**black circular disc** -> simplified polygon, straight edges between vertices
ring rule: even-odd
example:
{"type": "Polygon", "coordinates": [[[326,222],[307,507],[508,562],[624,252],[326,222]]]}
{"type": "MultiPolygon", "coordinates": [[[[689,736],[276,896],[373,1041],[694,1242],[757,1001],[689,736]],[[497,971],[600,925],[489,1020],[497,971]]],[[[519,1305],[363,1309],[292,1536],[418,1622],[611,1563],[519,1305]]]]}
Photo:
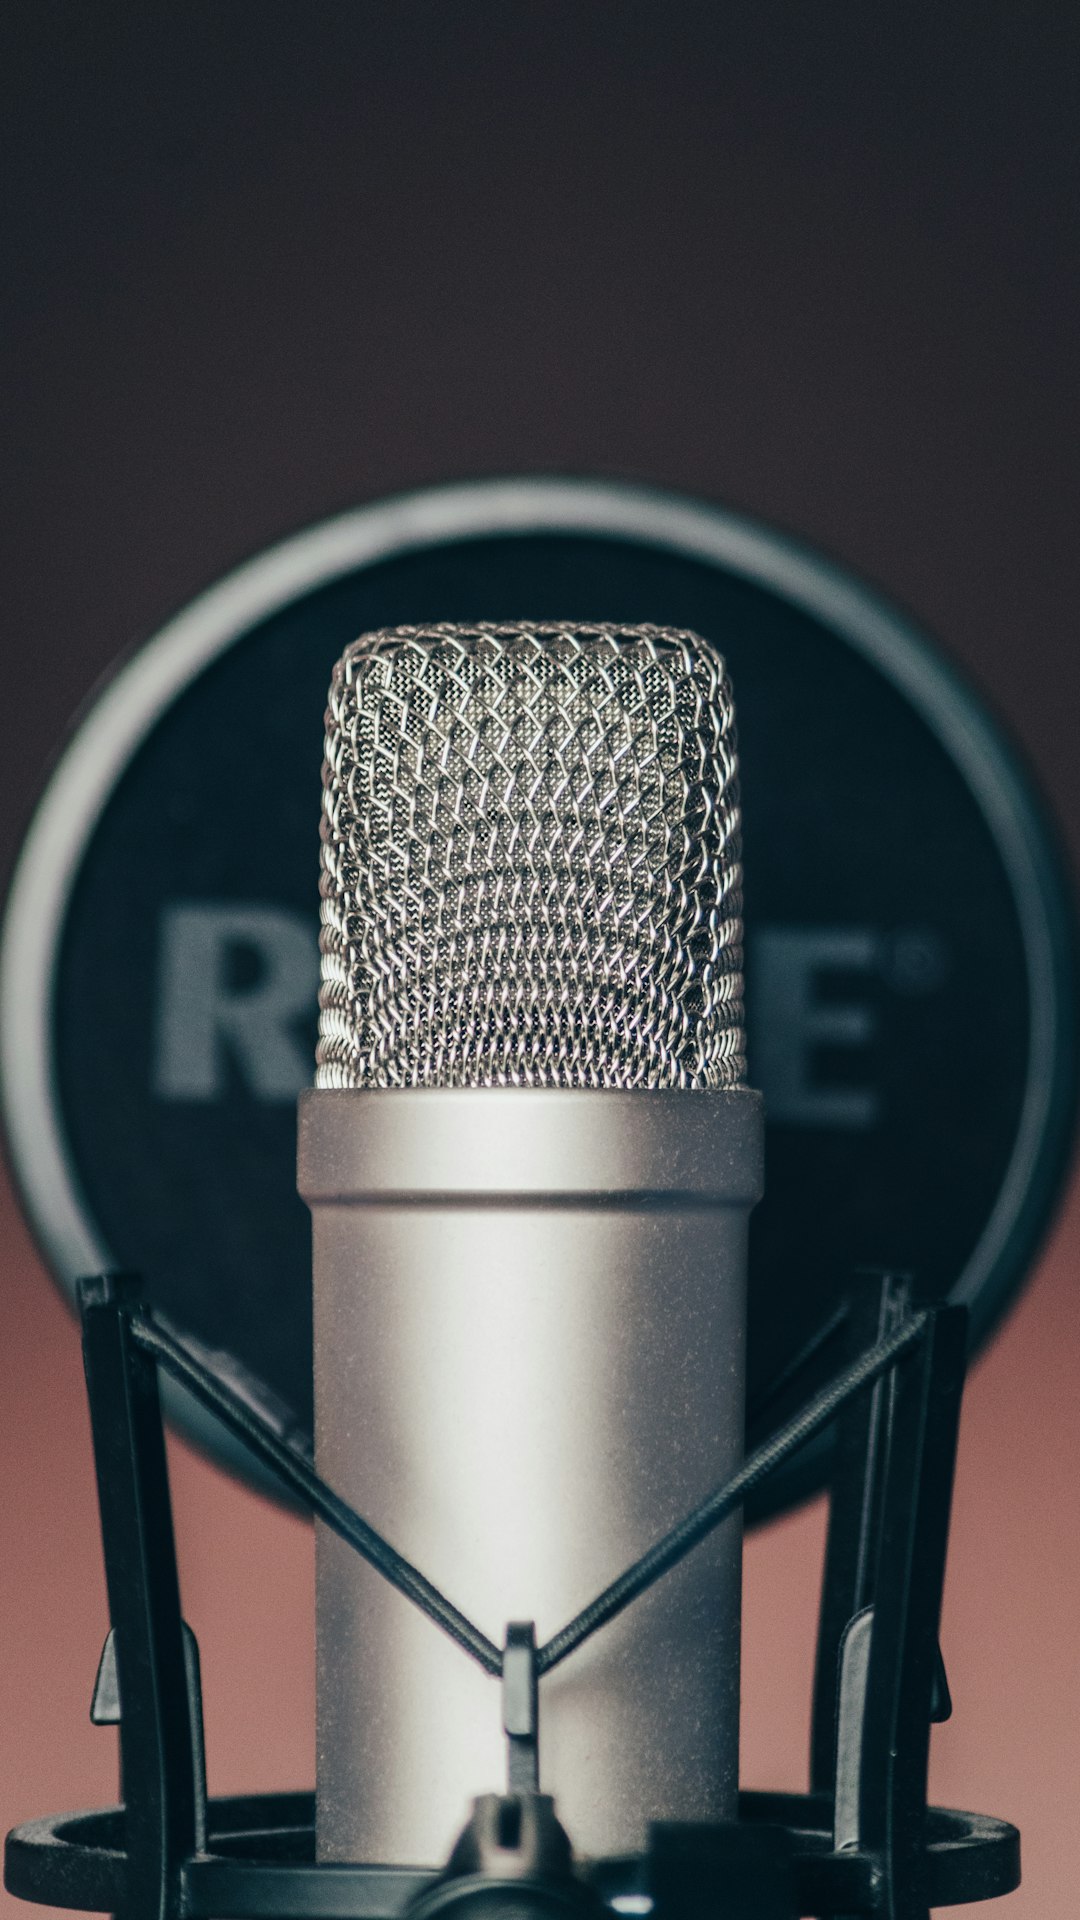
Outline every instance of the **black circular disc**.
{"type": "MultiPolygon", "coordinates": [[[[768,1103],[767,1194],[752,1224],[749,1388],[752,1414],[834,1315],[854,1265],[901,1266],[970,1307],[978,1341],[1026,1272],[1058,1188],[1068,1144],[1074,1080],[1069,908],[1048,832],[1011,753],[970,692],[903,618],[836,568],[771,532],[699,503],[608,482],[535,478],[442,488],[356,511],[273,548],[203,596],[122,668],[75,733],[37,812],[13,885],[4,933],[0,1003],[4,1100],[14,1163],[37,1232],[62,1283],[110,1265],[139,1269],[152,1300],[302,1431],[311,1423],[309,1220],[295,1192],[295,1095],[312,1079],[317,981],[318,835],[322,717],[332,664],[362,630],[407,622],[505,618],[642,621],[696,628],[727,657],[739,716],[744,814],[750,1074],[768,1103]]],[[[172,1409],[215,1453],[238,1465],[233,1446],[188,1402],[172,1409]]]]}

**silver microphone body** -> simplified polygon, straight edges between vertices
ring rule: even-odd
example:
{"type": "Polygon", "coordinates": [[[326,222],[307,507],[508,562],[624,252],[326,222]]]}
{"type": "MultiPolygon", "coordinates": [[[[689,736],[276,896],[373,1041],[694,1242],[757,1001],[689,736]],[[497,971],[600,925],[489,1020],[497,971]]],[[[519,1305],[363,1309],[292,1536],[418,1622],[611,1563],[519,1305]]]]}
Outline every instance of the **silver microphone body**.
{"type": "MultiPolygon", "coordinates": [[[[746,1227],[763,1179],[761,1098],[742,1084],[740,875],[733,719],[721,662],[695,637],[652,629],[521,627],[403,630],[356,644],[334,674],[324,779],[324,985],[318,1085],[300,1101],[299,1185],[313,1216],[317,1467],[324,1478],[499,1645],[509,1621],[534,1620],[542,1643],[739,1464],[743,1430],[746,1227]]],[[[731,1818],[737,1793],[740,1530],[737,1516],[540,1682],[540,1775],[579,1851],[594,1856],[641,1849],[650,1820],[731,1818]]],[[[506,1768],[499,1684],[336,1537],[318,1529],[317,1843],[320,1859],[440,1864],[476,1795],[502,1786],[506,1768]]]]}
{"type": "MultiPolygon", "coordinates": [[[[312,1092],[303,1099],[300,1142],[301,1189],[314,1217],[317,1462],[320,1473],[499,1645],[509,1620],[534,1619],[540,1640],[550,1637],[738,1464],[742,1450],[745,1238],[748,1213],[761,1188],[761,1099],[749,1091],[420,1090],[312,1092]]],[[[593,1856],[643,1848],[648,1820],[732,1818],[737,1790],[740,1536],[737,1517],[541,1682],[540,1774],[578,1848],[593,1856]]],[[[500,1786],[505,1770],[498,1684],[324,1527],[318,1540],[318,1823],[322,1858],[434,1863],[444,1860],[473,1794],[500,1786]]]]}

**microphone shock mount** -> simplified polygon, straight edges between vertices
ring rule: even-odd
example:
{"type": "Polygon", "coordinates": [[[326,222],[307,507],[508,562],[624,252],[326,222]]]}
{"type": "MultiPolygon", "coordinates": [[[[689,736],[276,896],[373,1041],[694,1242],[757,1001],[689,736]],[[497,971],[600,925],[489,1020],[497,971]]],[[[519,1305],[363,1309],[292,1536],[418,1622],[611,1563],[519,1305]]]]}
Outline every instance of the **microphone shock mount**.
{"type": "Polygon", "coordinates": [[[1019,1833],[1006,1821],[926,1805],[929,1730],[952,1711],[937,1638],[965,1352],[965,1311],[918,1305],[906,1278],[882,1273],[855,1277],[843,1331],[848,1358],[829,1386],[782,1423],[762,1417],[743,1467],[542,1646],[529,1622],[511,1623],[501,1650],[317,1476],[304,1449],[246,1404],[145,1307],[133,1277],[109,1275],[82,1283],[80,1301],[111,1624],[94,1689],[92,1718],[119,1726],[122,1805],[34,1821],[8,1834],[4,1883],[14,1895],[41,1904],[147,1920],[444,1920],[638,1920],[798,1920],[802,1916],[927,1920],[931,1908],[992,1898],[1019,1884],[1019,1833]],[[276,1473],[291,1495],[330,1526],[501,1684],[508,1771],[505,1792],[480,1796],[444,1870],[316,1861],[311,1792],[206,1798],[198,1646],[182,1617],[158,1387],[160,1367],[179,1379],[276,1473]],[[812,1713],[809,1793],[742,1792],[737,1820],[707,1824],[658,1823],[643,1854],[577,1863],[551,1798],[540,1791],[542,1677],[695,1548],[777,1466],[824,1429],[833,1432],[833,1472],[812,1713]]]}

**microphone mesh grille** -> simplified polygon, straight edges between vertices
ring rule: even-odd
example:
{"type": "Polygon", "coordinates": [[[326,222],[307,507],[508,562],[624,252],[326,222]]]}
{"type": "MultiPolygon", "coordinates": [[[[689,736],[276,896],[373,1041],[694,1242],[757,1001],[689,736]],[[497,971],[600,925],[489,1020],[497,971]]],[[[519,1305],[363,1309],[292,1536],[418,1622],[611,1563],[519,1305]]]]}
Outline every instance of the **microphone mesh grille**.
{"type": "Polygon", "coordinates": [[[334,671],[327,712],[322,829],[322,976],[316,1084],[321,1087],[488,1086],[719,1089],[744,1078],[740,832],[734,707],[723,660],[694,633],[651,626],[485,623],[396,628],[365,635],[347,649],[334,671]]]}

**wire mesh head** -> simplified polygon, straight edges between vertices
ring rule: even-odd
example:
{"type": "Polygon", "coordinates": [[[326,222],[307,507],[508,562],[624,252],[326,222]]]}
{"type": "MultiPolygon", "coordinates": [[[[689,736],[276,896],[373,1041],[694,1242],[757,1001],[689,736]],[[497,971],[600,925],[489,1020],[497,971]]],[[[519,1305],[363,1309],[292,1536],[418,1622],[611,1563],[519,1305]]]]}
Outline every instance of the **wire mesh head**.
{"type": "Polygon", "coordinates": [[[720,1088],[740,1084],[744,1076],[740,832],[733,701],[722,659],[693,633],[656,627],[519,623],[406,627],[367,634],[348,648],[333,673],[327,718],[322,829],[322,974],[317,1082],[320,1087],[480,1086],[720,1088]]]}

